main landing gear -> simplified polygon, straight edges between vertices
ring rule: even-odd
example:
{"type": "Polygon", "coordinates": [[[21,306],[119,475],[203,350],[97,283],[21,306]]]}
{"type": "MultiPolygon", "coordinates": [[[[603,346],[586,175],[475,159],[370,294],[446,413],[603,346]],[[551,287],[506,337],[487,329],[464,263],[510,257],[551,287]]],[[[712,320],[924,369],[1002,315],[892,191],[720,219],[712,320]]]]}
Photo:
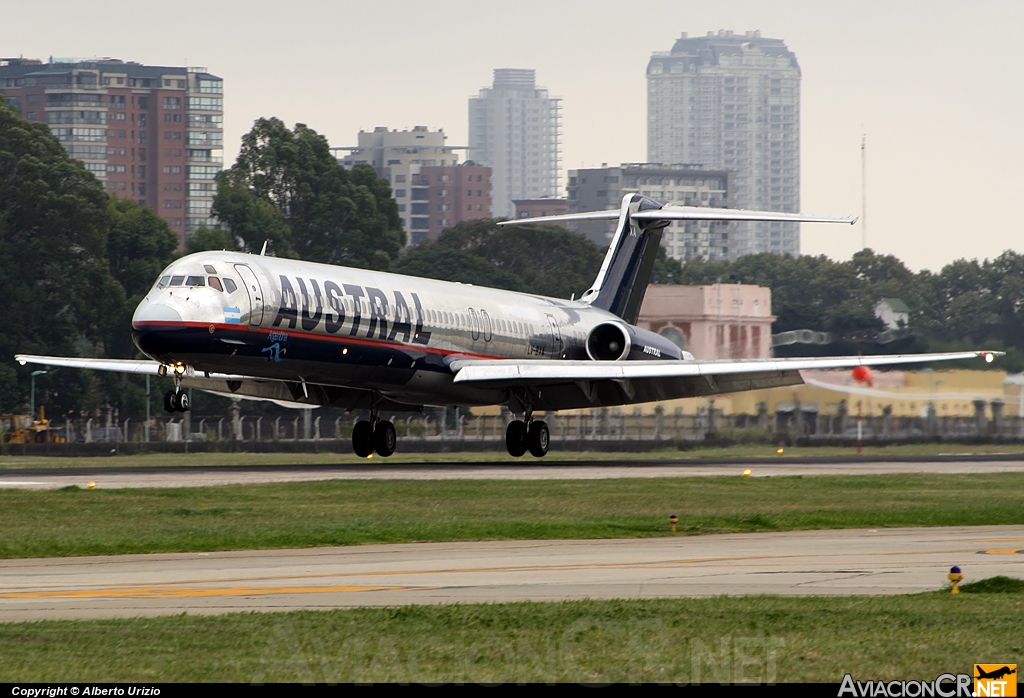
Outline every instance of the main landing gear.
{"type": "Polygon", "coordinates": [[[522,457],[528,450],[534,457],[542,457],[547,454],[550,442],[550,433],[546,422],[539,420],[533,420],[529,414],[526,421],[514,420],[509,423],[506,432],[506,445],[508,453],[514,457],[522,457]]]}
{"type": "Polygon", "coordinates": [[[393,422],[379,419],[379,407],[375,404],[371,411],[371,419],[358,421],[353,428],[352,436],[353,450],[358,457],[368,457],[374,452],[383,457],[388,457],[395,452],[397,445],[397,435],[393,422]]]}
{"type": "Polygon", "coordinates": [[[164,409],[168,412],[186,412],[190,410],[190,405],[188,393],[179,389],[177,390],[168,390],[164,396],[164,409]]]}

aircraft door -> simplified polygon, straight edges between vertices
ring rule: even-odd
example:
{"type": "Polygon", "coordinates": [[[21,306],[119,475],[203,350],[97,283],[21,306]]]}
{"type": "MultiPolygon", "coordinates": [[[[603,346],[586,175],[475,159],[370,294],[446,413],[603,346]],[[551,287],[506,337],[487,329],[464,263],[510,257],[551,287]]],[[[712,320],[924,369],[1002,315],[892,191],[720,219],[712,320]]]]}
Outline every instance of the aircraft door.
{"type": "Polygon", "coordinates": [[[553,358],[560,358],[563,350],[559,327],[557,321],[553,315],[547,314],[550,330],[550,356],[553,358]]]}
{"type": "Polygon", "coordinates": [[[264,312],[264,300],[262,288],[254,272],[246,265],[236,263],[235,268],[239,274],[245,286],[250,302],[250,312],[248,324],[256,328],[262,324],[264,312]]]}

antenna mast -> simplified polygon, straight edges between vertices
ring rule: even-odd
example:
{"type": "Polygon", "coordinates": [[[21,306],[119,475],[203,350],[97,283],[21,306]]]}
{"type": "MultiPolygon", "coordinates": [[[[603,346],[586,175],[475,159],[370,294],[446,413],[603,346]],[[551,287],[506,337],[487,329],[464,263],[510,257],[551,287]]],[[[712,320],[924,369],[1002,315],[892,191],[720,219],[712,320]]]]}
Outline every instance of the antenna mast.
{"type": "Polygon", "coordinates": [[[866,249],[867,214],[866,201],[866,134],[862,132],[861,152],[862,196],[862,208],[860,222],[861,222],[862,242],[862,249],[866,249]]]}

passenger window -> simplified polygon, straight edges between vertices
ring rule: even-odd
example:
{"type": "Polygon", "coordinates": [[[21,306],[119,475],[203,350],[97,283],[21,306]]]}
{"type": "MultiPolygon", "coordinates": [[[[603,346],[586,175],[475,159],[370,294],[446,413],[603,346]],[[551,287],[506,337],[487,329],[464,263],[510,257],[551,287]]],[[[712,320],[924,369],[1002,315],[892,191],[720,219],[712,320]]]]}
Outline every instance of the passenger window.
{"type": "Polygon", "coordinates": [[[192,287],[201,287],[205,286],[205,278],[201,276],[189,276],[186,281],[186,285],[192,287]]]}
{"type": "Polygon", "coordinates": [[[157,283],[157,289],[161,289],[165,287],[170,283],[170,275],[161,277],[157,283]]]}
{"type": "Polygon", "coordinates": [[[208,278],[208,283],[210,287],[218,291],[223,291],[219,277],[212,276],[208,278]]]}
{"type": "Polygon", "coordinates": [[[232,279],[228,278],[224,278],[224,284],[226,288],[228,294],[234,293],[237,288],[235,283],[232,279]]]}
{"type": "Polygon", "coordinates": [[[185,278],[184,276],[172,276],[170,280],[170,286],[181,286],[185,278]]]}

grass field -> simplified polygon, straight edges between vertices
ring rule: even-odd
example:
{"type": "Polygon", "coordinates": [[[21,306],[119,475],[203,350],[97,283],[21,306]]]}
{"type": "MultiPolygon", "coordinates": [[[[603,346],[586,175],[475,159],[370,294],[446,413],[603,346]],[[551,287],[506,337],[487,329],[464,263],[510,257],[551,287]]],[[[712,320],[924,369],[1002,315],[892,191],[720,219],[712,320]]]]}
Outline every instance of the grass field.
{"type": "Polygon", "coordinates": [[[566,481],[343,481],[192,488],[100,490],[0,490],[3,532],[0,538],[0,558],[245,549],[456,540],[616,538],[669,535],[668,515],[678,514],[680,534],[867,527],[1024,524],[1024,473],[959,475],[909,475],[746,478],[740,477],[566,481]]]}
{"type": "MultiPolygon", "coordinates": [[[[542,464],[557,461],[578,461],[697,460],[719,458],[749,458],[778,459],[776,447],[757,444],[744,444],[732,446],[697,446],[683,450],[668,448],[644,452],[559,451],[556,442],[547,458],[541,461],[513,459],[502,451],[422,453],[398,453],[386,459],[375,458],[369,461],[355,456],[346,445],[342,453],[324,451],[317,453],[193,453],[189,454],[155,453],[132,455],[83,456],[77,457],[0,455],[0,471],[21,468],[185,466],[227,466],[328,464],[351,465],[369,462],[376,466],[383,464],[490,462],[507,464],[526,463],[542,464]]],[[[867,460],[882,457],[981,454],[1024,454],[1024,443],[996,444],[921,443],[863,447],[863,458],[867,460]]],[[[856,456],[856,448],[839,446],[806,447],[795,446],[784,449],[785,457],[816,458],[843,456],[856,456]]]]}
{"type": "Polygon", "coordinates": [[[933,679],[943,672],[969,673],[974,662],[1024,663],[1024,636],[1020,631],[1024,595],[935,593],[892,597],[754,597],[695,599],[598,601],[418,607],[90,621],[52,621],[0,624],[0,682],[106,681],[341,682],[742,682],[839,682],[847,671],[857,679],[933,679]]]}

